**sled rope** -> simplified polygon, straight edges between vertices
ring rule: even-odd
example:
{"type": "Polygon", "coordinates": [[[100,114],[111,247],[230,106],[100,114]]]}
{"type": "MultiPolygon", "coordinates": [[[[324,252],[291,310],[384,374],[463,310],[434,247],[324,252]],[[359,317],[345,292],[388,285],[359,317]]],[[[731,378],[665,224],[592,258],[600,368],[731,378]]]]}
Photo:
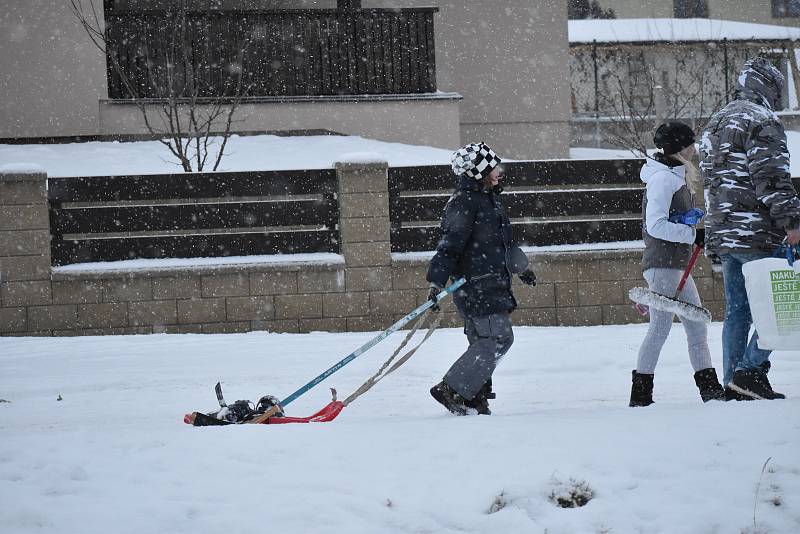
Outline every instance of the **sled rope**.
{"type": "Polygon", "coordinates": [[[405,347],[416,332],[427,320],[430,314],[429,309],[414,322],[414,326],[391,356],[387,360],[375,374],[366,381],[342,402],[345,407],[367,391],[384,378],[396,370],[406,362],[433,333],[438,327],[441,320],[441,312],[435,312],[433,316],[434,320],[429,323],[427,332],[421,341],[415,346],[402,356],[390,367],[389,367],[403,348],[405,347]]]}

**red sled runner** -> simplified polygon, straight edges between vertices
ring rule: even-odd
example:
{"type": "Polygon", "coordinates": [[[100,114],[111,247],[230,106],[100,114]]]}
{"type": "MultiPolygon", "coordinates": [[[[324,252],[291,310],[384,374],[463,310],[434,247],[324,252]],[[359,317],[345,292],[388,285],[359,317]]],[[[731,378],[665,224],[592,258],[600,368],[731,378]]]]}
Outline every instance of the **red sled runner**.
{"type": "MultiPolygon", "coordinates": [[[[337,401],[330,403],[312,416],[304,417],[280,417],[272,416],[255,424],[273,424],[296,423],[323,422],[327,422],[331,421],[340,413],[344,406],[341,402],[337,401]]],[[[224,425],[235,424],[237,423],[222,421],[212,416],[198,412],[193,412],[184,416],[184,422],[196,426],[219,426],[224,425]]],[[[242,422],[247,424],[247,421],[242,422]]]]}

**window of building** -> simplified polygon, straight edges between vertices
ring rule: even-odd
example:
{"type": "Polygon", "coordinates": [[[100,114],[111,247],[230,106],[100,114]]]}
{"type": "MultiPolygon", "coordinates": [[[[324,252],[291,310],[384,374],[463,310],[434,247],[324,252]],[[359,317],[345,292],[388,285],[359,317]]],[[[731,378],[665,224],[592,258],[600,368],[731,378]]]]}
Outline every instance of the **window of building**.
{"type": "Polygon", "coordinates": [[[800,0],[772,0],[772,15],[777,18],[790,17],[800,17],[800,0]]]}
{"type": "Polygon", "coordinates": [[[674,10],[674,18],[707,18],[709,15],[708,5],[707,0],[673,0],[674,10]]]}
{"type": "Polygon", "coordinates": [[[613,9],[607,8],[603,8],[597,0],[568,0],[568,17],[570,20],[581,19],[612,19],[616,18],[613,9]]]}

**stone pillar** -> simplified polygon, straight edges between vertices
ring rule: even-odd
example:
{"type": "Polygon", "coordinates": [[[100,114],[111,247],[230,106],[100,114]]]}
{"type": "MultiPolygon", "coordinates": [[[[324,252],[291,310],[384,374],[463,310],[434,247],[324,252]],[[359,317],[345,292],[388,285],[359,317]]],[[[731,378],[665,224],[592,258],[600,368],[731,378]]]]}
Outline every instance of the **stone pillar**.
{"type": "Polygon", "coordinates": [[[47,193],[47,175],[42,172],[23,173],[19,172],[0,172],[0,334],[19,333],[36,329],[28,321],[27,306],[48,305],[52,300],[50,279],[51,273],[50,238],[47,193]]]}
{"type": "Polygon", "coordinates": [[[334,297],[340,301],[326,303],[325,316],[341,316],[345,312],[336,312],[345,308],[345,300],[358,304],[347,314],[347,329],[353,331],[369,328],[359,322],[355,315],[367,316],[371,313],[373,302],[381,292],[390,291],[392,284],[388,179],[388,164],[384,162],[366,163],[337,163],[339,222],[341,241],[341,252],[345,260],[345,293],[334,297]],[[367,305],[364,309],[365,296],[367,305]]]}

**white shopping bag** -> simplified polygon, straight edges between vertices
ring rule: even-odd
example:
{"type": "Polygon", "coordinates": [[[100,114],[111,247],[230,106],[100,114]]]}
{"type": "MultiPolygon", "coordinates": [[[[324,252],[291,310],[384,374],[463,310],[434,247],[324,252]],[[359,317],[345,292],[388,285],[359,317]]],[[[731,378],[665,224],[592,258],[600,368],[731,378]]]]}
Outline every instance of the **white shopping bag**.
{"type": "Polygon", "coordinates": [[[742,266],[748,299],[755,328],[759,336],[758,345],[761,349],[800,351],[800,274],[783,258],[767,258],[746,263],[742,266]]]}

